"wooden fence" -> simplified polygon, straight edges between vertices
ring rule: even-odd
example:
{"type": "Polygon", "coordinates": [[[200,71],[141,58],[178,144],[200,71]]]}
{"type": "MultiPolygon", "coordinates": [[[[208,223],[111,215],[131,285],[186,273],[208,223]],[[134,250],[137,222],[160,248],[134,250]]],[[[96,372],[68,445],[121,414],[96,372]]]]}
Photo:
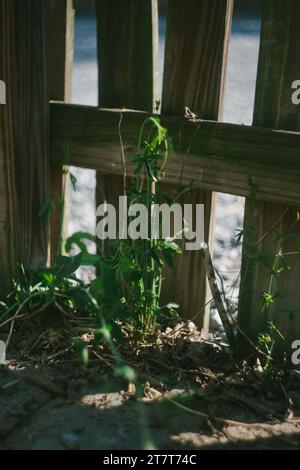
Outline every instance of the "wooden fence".
{"type": "MultiPolygon", "coordinates": [[[[297,50],[300,39],[300,29],[297,24],[300,12],[300,2],[296,0],[264,0],[253,127],[221,123],[226,68],[233,10],[233,0],[172,0],[168,2],[165,59],[161,119],[173,137],[174,149],[166,170],[166,187],[170,192],[177,186],[184,157],[183,185],[197,178],[197,186],[193,192],[193,203],[205,203],[205,238],[210,243],[213,233],[214,190],[246,196],[244,246],[238,319],[240,328],[255,342],[259,332],[266,331],[268,320],[273,320],[287,341],[278,341],[278,349],[289,351],[292,340],[300,338],[300,290],[297,284],[300,276],[299,246],[300,167],[300,106],[293,105],[291,99],[293,81],[300,78],[300,56],[297,50]],[[201,112],[202,122],[191,122],[184,118],[184,107],[201,112]],[[264,308],[263,294],[270,294],[268,307],[264,308]],[[278,272],[283,260],[290,267],[278,272]],[[248,249],[250,244],[256,248],[250,257],[248,249]],[[278,251],[283,244],[283,253],[278,251]]],[[[99,108],[67,104],[72,56],[72,29],[73,17],[72,0],[52,0],[52,17],[50,33],[50,98],[58,101],[50,103],[51,191],[53,200],[60,200],[63,164],[96,169],[98,183],[104,191],[108,200],[114,200],[122,190],[122,168],[118,129],[121,112],[123,116],[121,129],[127,161],[134,153],[140,125],[146,114],[154,112],[157,95],[158,66],[157,61],[158,39],[158,21],[157,0],[95,0],[98,29],[99,108]],[[64,160],[66,140],[69,149],[68,161],[64,160]]],[[[206,303],[206,279],[200,253],[187,252],[176,260],[176,269],[167,272],[164,296],[179,302],[185,315],[197,319],[197,324],[207,328],[206,303]]],[[[58,220],[52,219],[51,243],[53,251],[58,242],[58,220]]],[[[47,10],[48,0],[41,0],[38,8],[47,10]]],[[[240,336],[240,349],[247,352],[247,344],[240,336]]],[[[40,64],[34,64],[39,77],[40,64]]],[[[132,169],[128,161],[128,175],[132,169]]]]}

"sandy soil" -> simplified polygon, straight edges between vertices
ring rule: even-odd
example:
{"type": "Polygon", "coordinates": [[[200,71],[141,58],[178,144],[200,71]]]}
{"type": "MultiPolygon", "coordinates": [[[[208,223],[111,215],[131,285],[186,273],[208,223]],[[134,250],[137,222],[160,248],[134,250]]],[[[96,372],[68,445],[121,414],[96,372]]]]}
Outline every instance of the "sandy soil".
{"type": "Polygon", "coordinates": [[[255,370],[241,372],[230,364],[220,349],[214,345],[199,341],[195,343],[181,342],[175,348],[162,351],[154,350],[139,354],[143,357],[135,359],[139,377],[139,386],[135,389],[114,376],[110,367],[111,358],[104,352],[85,366],[79,363],[71,352],[50,354],[46,351],[37,358],[32,355],[25,360],[12,360],[0,368],[0,449],[132,449],[274,449],[296,449],[300,447],[300,389],[299,373],[289,376],[287,387],[258,374],[255,370]]]}

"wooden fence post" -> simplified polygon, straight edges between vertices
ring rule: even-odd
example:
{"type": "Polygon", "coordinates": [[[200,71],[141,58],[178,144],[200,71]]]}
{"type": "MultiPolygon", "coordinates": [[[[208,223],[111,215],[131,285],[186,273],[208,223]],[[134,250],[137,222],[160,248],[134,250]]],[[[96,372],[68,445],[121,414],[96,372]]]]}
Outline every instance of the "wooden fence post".
{"type": "MultiPolygon", "coordinates": [[[[200,117],[207,119],[216,120],[222,119],[223,98],[228,49],[231,27],[233,3],[231,0],[184,0],[172,0],[168,5],[167,31],[163,88],[162,113],[167,114],[184,116],[186,106],[200,117]]],[[[194,320],[198,326],[208,330],[209,315],[205,315],[206,293],[207,281],[201,253],[196,251],[186,252],[176,258],[175,268],[167,271],[166,280],[162,294],[167,300],[170,296],[179,304],[184,315],[194,320]]],[[[213,192],[194,188],[192,198],[182,197],[180,203],[205,204],[205,240],[211,242],[211,212],[214,200],[213,192]]]]}
{"type": "Polygon", "coordinates": [[[158,23],[157,0],[100,0],[96,0],[96,9],[98,32],[99,93],[99,106],[113,108],[128,108],[152,112],[155,106],[157,79],[158,29],[158,23]]]}
{"type": "Polygon", "coordinates": [[[1,187],[1,193],[4,194],[3,215],[11,226],[16,243],[14,251],[10,240],[11,234],[6,233],[3,249],[8,248],[7,258],[14,263],[18,258],[27,266],[37,268],[46,262],[48,235],[47,224],[40,212],[49,199],[48,184],[49,163],[48,126],[49,103],[48,96],[48,68],[49,6],[48,0],[29,0],[22,2],[15,0],[2,0],[0,4],[1,12],[1,69],[7,82],[7,104],[3,106],[4,120],[0,119],[1,133],[1,156],[8,179],[1,187]]]}
{"type": "Polygon", "coordinates": [[[1,80],[4,81],[6,89],[6,104],[0,104],[0,294],[5,293],[9,286],[7,270],[10,273],[14,272],[16,255],[15,251],[16,235],[17,207],[17,199],[15,175],[15,154],[13,142],[13,128],[12,83],[12,79],[14,72],[12,64],[12,44],[10,38],[12,31],[12,4],[8,0],[0,2],[0,62],[1,80]]]}
{"type": "MultiPolygon", "coordinates": [[[[73,0],[51,0],[50,43],[49,72],[49,94],[50,100],[55,100],[71,102],[72,92],[72,77],[73,55],[74,31],[74,19],[73,0]]],[[[52,164],[50,170],[50,190],[51,200],[54,205],[54,209],[51,214],[50,229],[50,256],[52,261],[58,252],[61,242],[60,238],[63,233],[63,228],[66,224],[67,212],[62,208],[63,202],[66,210],[66,201],[63,201],[64,196],[63,191],[67,192],[68,185],[65,176],[68,168],[58,164],[52,164]],[[61,219],[64,215],[64,220],[61,219]]]]}
{"type": "MultiPolygon", "coordinates": [[[[300,234],[299,209],[281,204],[258,201],[253,197],[246,200],[244,224],[245,231],[238,321],[241,329],[255,342],[259,333],[267,332],[267,321],[272,321],[285,337],[285,342],[275,333],[276,348],[281,351],[291,352],[291,340],[300,338],[300,315],[300,291],[299,287],[300,269],[300,234]],[[249,257],[249,245],[256,248],[249,257]]],[[[284,2],[276,0],[265,0],[263,4],[263,16],[254,115],[254,125],[259,126],[298,131],[300,130],[300,106],[295,106],[292,102],[292,82],[300,78],[300,58],[298,47],[300,40],[300,29],[298,23],[300,12],[300,2],[296,0],[288,0],[284,2]]],[[[239,347],[241,354],[248,354],[249,348],[244,339],[240,336],[239,347]]],[[[253,190],[255,194],[255,180],[253,190]]]]}

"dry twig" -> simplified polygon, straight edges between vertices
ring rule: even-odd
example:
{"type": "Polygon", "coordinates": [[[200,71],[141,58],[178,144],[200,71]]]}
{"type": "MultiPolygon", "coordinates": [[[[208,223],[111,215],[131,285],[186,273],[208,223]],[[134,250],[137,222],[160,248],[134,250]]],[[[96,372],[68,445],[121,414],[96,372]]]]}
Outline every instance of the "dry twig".
{"type": "Polygon", "coordinates": [[[217,309],[223,325],[228,341],[230,346],[233,351],[235,350],[235,339],[234,335],[233,328],[229,320],[228,314],[221,295],[218,288],[215,272],[210,253],[208,247],[206,243],[202,243],[201,251],[203,256],[204,262],[209,283],[211,290],[215,303],[217,309]]]}

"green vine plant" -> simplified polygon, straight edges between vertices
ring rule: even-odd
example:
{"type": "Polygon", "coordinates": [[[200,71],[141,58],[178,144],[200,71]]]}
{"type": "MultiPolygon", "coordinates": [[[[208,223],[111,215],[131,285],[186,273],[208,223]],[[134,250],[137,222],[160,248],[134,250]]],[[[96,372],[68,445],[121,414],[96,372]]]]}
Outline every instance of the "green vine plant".
{"type": "Polygon", "coordinates": [[[265,359],[264,363],[263,368],[266,372],[270,367],[270,363],[273,357],[274,348],[276,341],[277,337],[284,339],[281,333],[276,326],[272,320],[267,322],[268,325],[266,333],[259,333],[258,338],[257,344],[261,351],[265,352],[265,359]]]}
{"type": "MultiPolygon", "coordinates": [[[[94,235],[83,232],[76,232],[64,242],[64,250],[69,256],[62,255],[62,243],[52,266],[33,271],[20,266],[18,276],[13,282],[13,289],[0,305],[0,330],[8,332],[6,343],[7,347],[16,323],[29,319],[34,323],[42,312],[54,318],[59,315],[62,320],[72,327],[66,329],[78,356],[83,362],[87,362],[91,345],[81,340],[82,333],[91,333],[95,347],[104,340],[110,344],[118,364],[119,374],[132,375],[129,369],[124,366],[114,347],[114,340],[120,342],[124,341],[124,333],[121,325],[126,324],[126,332],[143,341],[154,332],[158,319],[162,321],[177,314],[178,306],[171,302],[167,305],[161,305],[160,297],[163,280],[163,269],[166,264],[172,267],[174,254],[180,254],[181,250],[174,239],[150,239],[124,240],[119,237],[113,242],[108,244],[107,255],[88,253],[86,240],[98,243],[94,235]],[[88,286],[75,275],[81,265],[95,266],[99,274],[88,286]],[[79,254],[70,255],[75,245],[79,254]]],[[[147,205],[149,218],[153,204],[163,202],[172,203],[160,190],[160,184],[164,176],[164,170],[171,147],[171,143],[165,128],[161,126],[159,119],[150,117],[143,123],[139,136],[137,150],[134,160],[135,166],[134,176],[130,185],[124,189],[130,203],[138,202],[147,205]]],[[[48,204],[41,211],[41,216],[48,218],[53,208],[53,204],[48,204]]],[[[190,191],[191,185],[176,195],[175,201],[183,192],[190,191]]]]}
{"type": "MultiPolygon", "coordinates": [[[[132,331],[140,332],[144,335],[153,333],[157,319],[166,313],[166,309],[174,313],[174,306],[173,302],[162,308],[160,302],[160,296],[163,279],[163,270],[165,263],[173,267],[173,254],[182,252],[174,240],[150,239],[123,240],[119,237],[117,241],[109,244],[109,256],[101,256],[99,261],[101,274],[91,285],[91,290],[100,295],[103,314],[106,318],[113,318],[117,315],[121,319],[127,321],[132,331]]],[[[164,169],[168,156],[170,144],[166,129],[161,126],[157,118],[150,117],[143,123],[138,141],[137,153],[134,159],[135,167],[133,184],[128,187],[124,187],[124,192],[128,197],[129,204],[139,203],[146,205],[148,212],[148,226],[150,227],[153,204],[163,202],[166,198],[159,190],[160,182],[163,178],[164,169]],[[149,133],[147,139],[143,137],[147,128],[149,133]]]]}
{"type": "MultiPolygon", "coordinates": [[[[291,256],[300,256],[300,237],[293,232],[293,228],[297,222],[297,216],[285,233],[276,233],[277,226],[290,208],[290,207],[284,209],[281,215],[268,231],[261,236],[257,241],[256,236],[256,225],[255,216],[250,225],[239,231],[236,237],[238,244],[243,240],[243,244],[245,260],[244,270],[249,271],[255,264],[259,264],[265,272],[265,287],[262,288],[258,301],[257,308],[260,312],[262,321],[265,325],[265,329],[258,334],[256,342],[256,349],[262,362],[264,371],[269,370],[277,355],[277,344],[282,343],[286,340],[279,327],[274,320],[274,316],[278,318],[279,314],[283,316],[288,316],[289,320],[293,321],[295,317],[300,311],[290,311],[288,307],[288,292],[285,292],[281,281],[282,274],[292,269],[289,261],[291,256]],[[276,243],[277,247],[275,254],[271,256],[264,251],[261,247],[262,243],[268,236],[273,245],[276,243]],[[293,246],[292,251],[286,249],[286,246],[293,246]]],[[[255,194],[251,196],[255,199],[255,194]]],[[[246,335],[242,331],[244,338],[246,335]]],[[[240,279],[241,271],[238,276],[240,279]]]]}

